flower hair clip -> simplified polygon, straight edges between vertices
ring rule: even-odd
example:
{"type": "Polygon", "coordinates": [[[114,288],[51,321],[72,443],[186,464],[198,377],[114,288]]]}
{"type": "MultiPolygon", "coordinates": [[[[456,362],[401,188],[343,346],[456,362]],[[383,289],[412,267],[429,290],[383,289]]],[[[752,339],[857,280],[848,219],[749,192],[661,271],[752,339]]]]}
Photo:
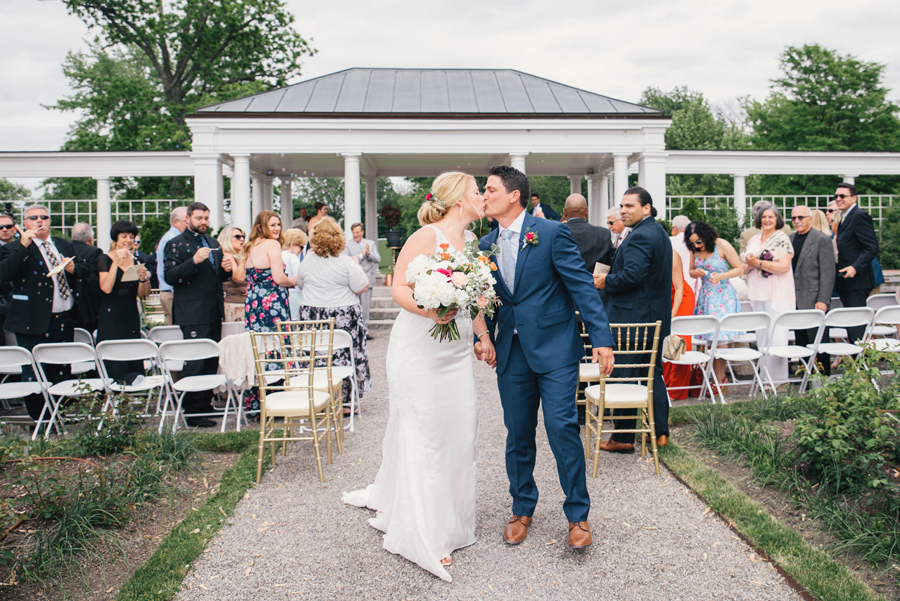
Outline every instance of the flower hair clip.
{"type": "Polygon", "coordinates": [[[433,193],[429,192],[426,196],[425,199],[431,202],[440,204],[441,207],[446,210],[447,208],[445,203],[440,199],[436,197],[433,193]]]}

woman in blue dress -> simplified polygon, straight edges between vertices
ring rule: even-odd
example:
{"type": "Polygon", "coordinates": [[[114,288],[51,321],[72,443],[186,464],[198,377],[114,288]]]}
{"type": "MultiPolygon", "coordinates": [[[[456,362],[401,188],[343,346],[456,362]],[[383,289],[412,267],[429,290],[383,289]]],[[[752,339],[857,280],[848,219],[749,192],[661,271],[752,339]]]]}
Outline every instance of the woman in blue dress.
{"type": "MultiPolygon", "coordinates": [[[[741,312],[741,307],[737,292],[728,280],[743,274],[743,266],[737,253],[729,242],[721,238],[712,226],[702,221],[692,221],[687,227],[684,233],[685,244],[691,252],[689,276],[702,279],[702,283],[696,294],[694,315],[714,315],[720,318],[726,315],[741,312]]],[[[718,346],[724,348],[744,333],[736,331],[720,331],[718,346]]],[[[725,361],[717,358],[714,362],[714,370],[719,383],[725,383],[725,361]]],[[[706,334],[696,338],[708,340],[710,335],[706,334]]]]}

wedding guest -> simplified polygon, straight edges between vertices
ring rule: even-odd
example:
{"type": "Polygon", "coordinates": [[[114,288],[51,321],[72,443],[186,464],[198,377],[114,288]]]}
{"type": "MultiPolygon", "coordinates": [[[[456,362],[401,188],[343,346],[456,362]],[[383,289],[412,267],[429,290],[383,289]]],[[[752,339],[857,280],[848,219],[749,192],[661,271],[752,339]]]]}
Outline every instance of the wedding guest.
{"type": "Polygon", "coordinates": [[[85,300],[85,311],[79,326],[90,332],[94,332],[97,328],[102,293],[100,287],[98,272],[98,258],[104,254],[102,250],[94,246],[93,228],[88,223],[80,222],[74,225],[72,229],[72,244],[76,254],[83,260],[90,270],[90,277],[78,281],[77,285],[79,293],[85,300]]]}
{"type": "MultiPolygon", "coordinates": [[[[345,247],[345,240],[343,232],[335,220],[324,216],[316,225],[309,242],[311,250],[300,265],[298,284],[302,290],[303,302],[300,312],[300,320],[335,320],[335,328],[349,332],[353,340],[353,349],[357,373],[358,391],[360,398],[368,391],[371,385],[366,342],[367,330],[363,320],[358,296],[369,288],[369,279],[359,265],[349,257],[341,254],[345,247]]],[[[335,365],[351,365],[349,352],[344,350],[335,356],[335,365]]],[[[346,404],[349,400],[350,389],[345,386],[344,400],[346,404]]]]}
{"type": "Polygon", "coordinates": [[[818,209],[811,209],[811,227],[831,237],[832,233],[831,226],[826,213],[818,209]]]}
{"type": "Polygon", "coordinates": [[[560,217],[558,213],[549,206],[541,202],[540,195],[536,193],[531,193],[531,199],[532,207],[527,211],[535,217],[558,221],[560,217]]]}
{"type": "MultiPolygon", "coordinates": [[[[283,234],[284,240],[282,255],[285,265],[285,271],[288,276],[296,279],[299,272],[299,268],[300,264],[305,257],[305,248],[308,241],[308,237],[301,229],[295,228],[287,229],[283,234]]],[[[291,320],[295,321],[299,319],[300,306],[302,305],[302,294],[300,288],[296,285],[289,290],[289,304],[291,320]]]]}
{"type": "MultiPolygon", "coordinates": [[[[694,314],[695,298],[693,291],[685,278],[680,254],[673,249],[672,288],[672,318],[679,316],[689,316],[694,314]]],[[[683,400],[687,398],[690,384],[691,365],[679,365],[663,362],[663,377],[671,400],[683,400]]],[[[690,335],[680,337],[686,342],[685,351],[690,351],[692,347],[690,335]]]]}
{"type": "MultiPolygon", "coordinates": [[[[779,211],[774,206],[763,210],[756,218],[755,225],[760,231],[748,241],[746,250],[741,256],[746,274],[750,302],[753,310],[769,312],[773,320],[782,312],[796,309],[796,300],[792,267],[793,247],[789,238],[782,230],[784,221],[779,211]]],[[[788,378],[788,362],[786,358],[768,357],[764,360],[760,360],[760,367],[767,370],[770,377],[776,384],[786,382],[788,378]]],[[[758,348],[772,345],[782,346],[788,343],[788,330],[783,328],[776,331],[769,329],[758,333],[758,348]]]]}
{"type": "Polygon", "coordinates": [[[247,289],[247,284],[244,272],[244,263],[242,250],[245,242],[245,233],[241,228],[230,226],[225,226],[217,238],[224,252],[231,257],[233,265],[231,278],[223,283],[225,319],[226,322],[239,322],[244,320],[245,316],[244,312],[247,289]]]}
{"type": "MultiPolygon", "coordinates": [[[[110,238],[113,242],[111,250],[97,259],[97,266],[99,286],[102,292],[97,330],[97,342],[126,339],[141,339],[141,320],[137,299],[145,297],[150,293],[150,274],[146,266],[141,265],[137,272],[137,279],[124,280],[125,273],[137,263],[134,256],[134,241],[139,229],[132,222],[122,220],[114,223],[110,231],[110,238]]],[[[107,373],[113,381],[131,384],[137,376],[144,374],[143,360],[134,361],[106,361],[105,366],[107,373]]]]}
{"type": "MultiPolygon", "coordinates": [[[[368,329],[372,292],[375,285],[381,259],[378,251],[376,242],[363,238],[364,227],[362,223],[354,223],[351,228],[351,236],[348,240],[344,253],[356,260],[367,276],[369,281],[369,289],[360,295],[360,303],[362,311],[362,318],[368,333],[368,329]]],[[[367,341],[374,338],[367,333],[367,341]]]]}
{"type": "MultiPolygon", "coordinates": [[[[187,225],[183,232],[170,240],[165,246],[163,279],[174,287],[172,310],[173,323],[181,327],[185,339],[210,339],[218,342],[221,337],[221,324],[224,317],[224,293],[222,283],[230,279],[233,266],[231,257],[223,253],[218,241],[206,235],[209,227],[209,209],[204,203],[195,202],[186,207],[187,225]]],[[[201,415],[214,413],[211,401],[213,390],[185,393],[182,406],[189,427],[214,427],[216,422],[201,415]]],[[[182,377],[213,374],[218,372],[218,359],[214,358],[184,362],[182,377]]]]}
{"type": "Polygon", "coordinates": [[[307,207],[300,208],[299,217],[293,220],[291,224],[291,229],[299,229],[305,233],[306,235],[307,231],[309,218],[307,207]]]}
{"type": "MultiPolygon", "coordinates": [[[[836,287],[843,307],[865,307],[868,295],[877,284],[872,262],[877,258],[879,247],[878,239],[871,216],[857,205],[857,190],[854,184],[842,183],[837,186],[834,198],[837,207],[842,214],[835,238],[838,253],[836,287]]],[[[865,336],[866,326],[854,326],[847,328],[850,343],[854,343],[865,336]]]]}
{"type": "Polygon", "coordinates": [[[326,204],[322,202],[315,202],[314,207],[316,214],[308,221],[307,230],[307,235],[311,238],[315,227],[317,224],[327,217],[328,208],[326,204]]]}
{"type": "MultiPolygon", "coordinates": [[[[740,276],[743,272],[743,266],[732,245],[726,240],[719,238],[715,228],[702,221],[692,221],[685,230],[685,243],[691,251],[689,276],[701,279],[701,285],[696,295],[694,315],[713,315],[721,318],[728,314],[742,312],[737,292],[728,280],[740,276]]],[[[718,346],[725,347],[744,333],[736,331],[720,331],[718,346]]],[[[725,361],[717,358],[714,362],[714,369],[716,377],[721,384],[725,382],[725,361]]],[[[704,334],[696,337],[709,342],[710,334],[704,334]]]]}
{"type": "MultiPolygon", "coordinates": [[[[0,215],[0,247],[15,240],[17,229],[15,218],[10,212],[2,212],[0,215]]],[[[9,309],[9,305],[12,287],[9,282],[0,282],[0,330],[4,329],[5,320],[9,309]]],[[[0,345],[4,344],[4,340],[0,340],[0,345]]]]}
{"type": "MultiPolygon", "coordinates": [[[[23,226],[19,240],[10,242],[0,247],[0,281],[12,284],[11,297],[5,328],[16,334],[18,346],[31,350],[38,344],[52,342],[73,342],[73,326],[83,314],[83,302],[76,302],[74,291],[78,281],[90,276],[90,270],[81,258],[77,256],[69,240],[50,236],[50,212],[44,205],[32,205],[25,208],[23,226]],[[52,269],[64,263],[65,267],[51,278],[46,277],[52,269]]],[[[53,384],[71,378],[70,366],[47,366],[44,372],[53,384]]],[[[43,395],[38,394],[25,397],[26,408],[33,419],[38,420],[44,407],[43,395]]],[[[30,367],[23,367],[21,381],[35,381],[36,377],[30,367]]]]}
{"type": "Polygon", "coordinates": [[[182,234],[188,226],[187,207],[177,207],[170,213],[170,228],[162,237],[157,246],[157,276],[160,293],[160,303],[168,326],[173,324],[172,310],[174,295],[174,287],[166,282],[164,275],[165,263],[165,249],[169,241],[182,234]]]}
{"type": "Polygon", "coordinates": [[[631,230],[631,228],[626,227],[623,221],[619,207],[613,207],[608,211],[607,218],[607,223],[612,235],[613,245],[615,249],[619,248],[631,230]]]}
{"type": "Polygon", "coordinates": [[[692,296],[694,295],[699,288],[700,284],[699,280],[689,275],[691,253],[686,244],[684,234],[685,230],[690,223],[690,219],[684,215],[677,215],[672,220],[672,226],[670,239],[673,249],[680,257],[683,270],[684,279],[690,287],[692,296]]]}

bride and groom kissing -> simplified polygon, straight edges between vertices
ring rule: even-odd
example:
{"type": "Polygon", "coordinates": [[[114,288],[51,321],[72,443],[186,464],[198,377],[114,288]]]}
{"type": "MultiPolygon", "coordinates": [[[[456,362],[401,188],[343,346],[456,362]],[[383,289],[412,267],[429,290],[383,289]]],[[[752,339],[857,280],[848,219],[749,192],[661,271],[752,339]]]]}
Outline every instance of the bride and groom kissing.
{"type": "Polygon", "coordinates": [[[576,305],[589,334],[594,360],[608,376],[613,368],[613,342],[606,313],[568,227],[563,224],[533,217],[525,211],[531,187],[524,173],[503,165],[491,170],[482,196],[471,175],[457,172],[445,173],[434,180],[431,196],[417,212],[422,228],[408,239],[397,259],[392,296],[402,308],[391,333],[387,356],[390,414],[384,440],[382,465],[372,485],[344,495],[344,503],[377,510],[369,524],[384,532],[384,549],[409,559],[446,581],[453,580],[447,570],[452,552],[475,542],[475,471],[477,419],[472,340],[476,357],[495,367],[507,434],[506,463],[513,511],[502,536],[508,545],[520,544],[526,537],[539,496],[533,475],[536,453],[535,435],[540,407],[565,498],[563,509],[568,522],[568,543],[571,548],[586,548],[592,541],[588,519],[590,503],[575,400],[580,362],[585,350],[575,324],[576,305]],[[410,262],[420,255],[431,255],[443,243],[460,250],[477,237],[467,229],[472,222],[487,216],[499,221],[500,227],[478,241],[480,250],[500,249],[492,258],[497,267],[495,289],[501,302],[492,319],[456,317],[461,338],[448,343],[434,340],[428,330],[455,317],[417,307],[412,286],[403,277],[410,262]]]}

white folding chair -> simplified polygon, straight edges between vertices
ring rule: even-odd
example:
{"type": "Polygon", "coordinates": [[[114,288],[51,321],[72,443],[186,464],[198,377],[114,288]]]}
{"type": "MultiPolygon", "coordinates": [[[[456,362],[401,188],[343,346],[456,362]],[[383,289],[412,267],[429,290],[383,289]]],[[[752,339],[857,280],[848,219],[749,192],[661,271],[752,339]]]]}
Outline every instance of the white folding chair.
{"type": "Polygon", "coordinates": [[[46,385],[47,393],[45,404],[38,419],[32,439],[36,439],[42,423],[46,425],[45,438],[49,437],[50,429],[55,426],[62,401],[67,398],[75,398],[104,389],[103,380],[99,378],[81,379],[73,378],[54,384],[47,378],[43,368],[43,364],[52,365],[72,365],[89,362],[96,362],[96,356],[94,348],[84,343],[76,342],[69,343],[48,343],[36,345],[32,350],[32,354],[37,367],[37,373],[41,381],[46,385]],[[43,416],[49,412],[49,417],[45,420],[43,416]]]}
{"type": "MultiPolygon", "coordinates": [[[[183,340],[183,333],[180,326],[176,326],[161,325],[152,328],[148,334],[148,339],[158,345],[171,341],[178,341],[183,340]]],[[[173,361],[167,366],[170,372],[180,372],[183,367],[183,362],[179,361],[173,361]]],[[[161,365],[156,367],[161,370],[161,365]]]]}
{"type": "Polygon", "coordinates": [[[811,371],[816,370],[815,359],[824,329],[825,315],[821,310],[812,309],[810,310],[802,310],[786,311],[775,318],[770,327],[773,332],[778,328],[785,328],[790,330],[809,329],[816,328],[817,330],[814,342],[804,347],[795,344],[781,345],[772,345],[759,349],[764,355],[759,359],[767,378],[774,392],[778,390],[768,370],[765,366],[765,358],[770,356],[799,361],[805,370],[801,379],[792,379],[789,372],[787,382],[800,382],[800,394],[805,390],[811,371]]]}
{"type": "Polygon", "coordinates": [[[332,375],[337,379],[344,379],[349,378],[351,383],[351,394],[350,401],[351,407],[349,428],[351,432],[355,432],[355,417],[360,411],[360,405],[355,357],[352,336],[346,330],[334,329],[334,338],[333,351],[336,355],[341,349],[347,349],[349,353],[351,365],[348,366],[332,364],[332,375]]]}
{"type": "MultiPolygon", "coordinates": [[[[839,308],[830,310],[825,316],[825,328],[843,328],[845,332],[847,328],[858,326],[866,326],[868,332],[874,317],[874,310],[868,307],[853,307],[849,308],[839,308]]],[[[853,356],[858,355],[863,351],[862,347],[850,342],[832,342],[823,340],[818,344],[817,353],[823,353],[833,356],[853,356]]]]}
{"type": "MultiPolygon", "coordinates": [[[[678,360],[670,360],[663,358],[663,362],[679,365],[699,366],[703,377],[703,384],[699,398],[703,398],[705,391],[709,391],[712,403],[715,403],[715,395],[709,380],[711,374],[719,393],[720,403],[725,403],[718,381],[712,368],[712,357],[715,353],[719,334],[719,320],[714,316],[682,316],[673,318],[671,322],[671,334],[682,336],[696,336],[710,333],[708,344],[708,352],[693,350],[684,352],[678,360]]],[[[679,387],[672,387],[671,390],[690,388],[688,385],[679,387]]]]}
{"type": "MultiPolygon", "coordinates": [[[[757,384],[765,398],[766,394],[765,386],[761,377],[758,363],[763,354],[757,349],[749,347],[717,347],[714,352],[713,359],[724,359],[731,376],[731,383],[719,383],[720,387],[750,384],[750,395],[754,394],[757,384]],[[738,380],[732,366],[734,362],[741,363],[749,363],[753,370],[753,377],[748,380],[738,380]]],[[[720,319],[719,331],[734,331],[745,332],[752,337],[754,341],[759,339],[759,331],[766,330],[770,325],[771,318],[767,312],[749,312],[743,313],[726,315],[720,319]]]]}
{"type": "MultiPolygon", "coordinates": [[[[867,300],[867,307],[871,308],[877,313],[881,309],[885,307],[897,306],[897,298],[895,294],[887,293],[883,294],[877,294],[869,296],[867,300]]],[[[896,338],[898,334],[897,328],[891,325],[884,323],[876,322],[872,324],[867,333],[867,338],[880,338],[884,337],[891,338],[896,338]]]]}
{"type": "Polygon", "coordinates": [[[147,403],[144,410],[145,417],[148,413],[149,403],[153,391],[157,390],[157,412],[159,411],[166,380],[165,375],[156,375],[145,377],[136,383],[126,384],[116,382],[109,376],[104,361],[149,361],[154,364],[158,355],[158,346],[150,340],[138,339],[105,341],[101,342],[96,347],[99,371],[108,396],[107,401],[104,405],[104,410],[111,408],[114,413],[117,409],[117,404],[113,403],[113,396],[117,393],[123,393],[135,396],[146,396],[147,403]]]}
{"type": "MultiPolygon", "coordinates": [[[[31,366],[37,379],[38,371],[33,359],[31,352],[24,348],[16,346],[1,346],[0,351],[0,373],[7,374],[0,383],[0,400],[5,408],[9,409],[8,400],[21,398],[34,394],[40,394],[44,397],[45,407],[49,403],[45,387],[39,378],[32,382],[5,382],[8,375],[21,374],[23,367],[31,366]]],[[[29,417],[27,422],[20,424],[24,426],[33,423],[29,417]]]]}
{"type": "Polygon", "coordinates": [[[900,352],[900,340],[897,335],[897,326],[900,325],[900,305],[882,306],[877,310],[873,318],[873,324],[870,328],[865,341],[873,346],[877,350],[893,352],[900,352]],[[891,337],[873,338],[874,330],[878,327],[890,328],[895,336],[891,337]]]}
{"type": "Polygon", "coordinates": [[[244,321],[240,321],[238,322],[223,322],[221,325],[221,338],[223,338],[230,335],[243,333],[245,330],[244,321]]]}
{"type": "MultiPolygon", "coordinates": [[[[77,328],[73,328],[73,341],[83,343],[93,347],[95,346],[95,341],[91,333],[84,329],[75,327],[77,328]]],[[[72,365],[72,375],[78,375],[90,372],[96,370],[96,364],[92,361],[88,361],[72,365]]]]}
{"type": "Polygon", "coordinates": [[[193,414],[192,417],[222,417],[221,432],[225,431],[230,410],[234,412],[236,419],[240,420],[240,413],[235,400],[232,383],[225,374],[214,374],[183,377],[175,381],[168,366],[174,362],[181,363],[187,361],[218,358],[220,349],[215,341],[208,339],[193,339],[163,342],[159,347],[158,363],[162,368],[166,377],[167,394],[160,417],[159,431],[162,432],[167,415],[171,413],[174,417],[172,432],[178,431],[179,419],[185,420],[182,408],[182,402],[186,392],[200,392],[224,387],[226,394],[226,403],[223,411],[193,414]]]}
{"type": "Polygon", "coordinates": [[[897,296],[893,293],[881,293],[870,295],[867,299],[866,306],[874,311],[887,306],[897,305],[897,296]]]}

